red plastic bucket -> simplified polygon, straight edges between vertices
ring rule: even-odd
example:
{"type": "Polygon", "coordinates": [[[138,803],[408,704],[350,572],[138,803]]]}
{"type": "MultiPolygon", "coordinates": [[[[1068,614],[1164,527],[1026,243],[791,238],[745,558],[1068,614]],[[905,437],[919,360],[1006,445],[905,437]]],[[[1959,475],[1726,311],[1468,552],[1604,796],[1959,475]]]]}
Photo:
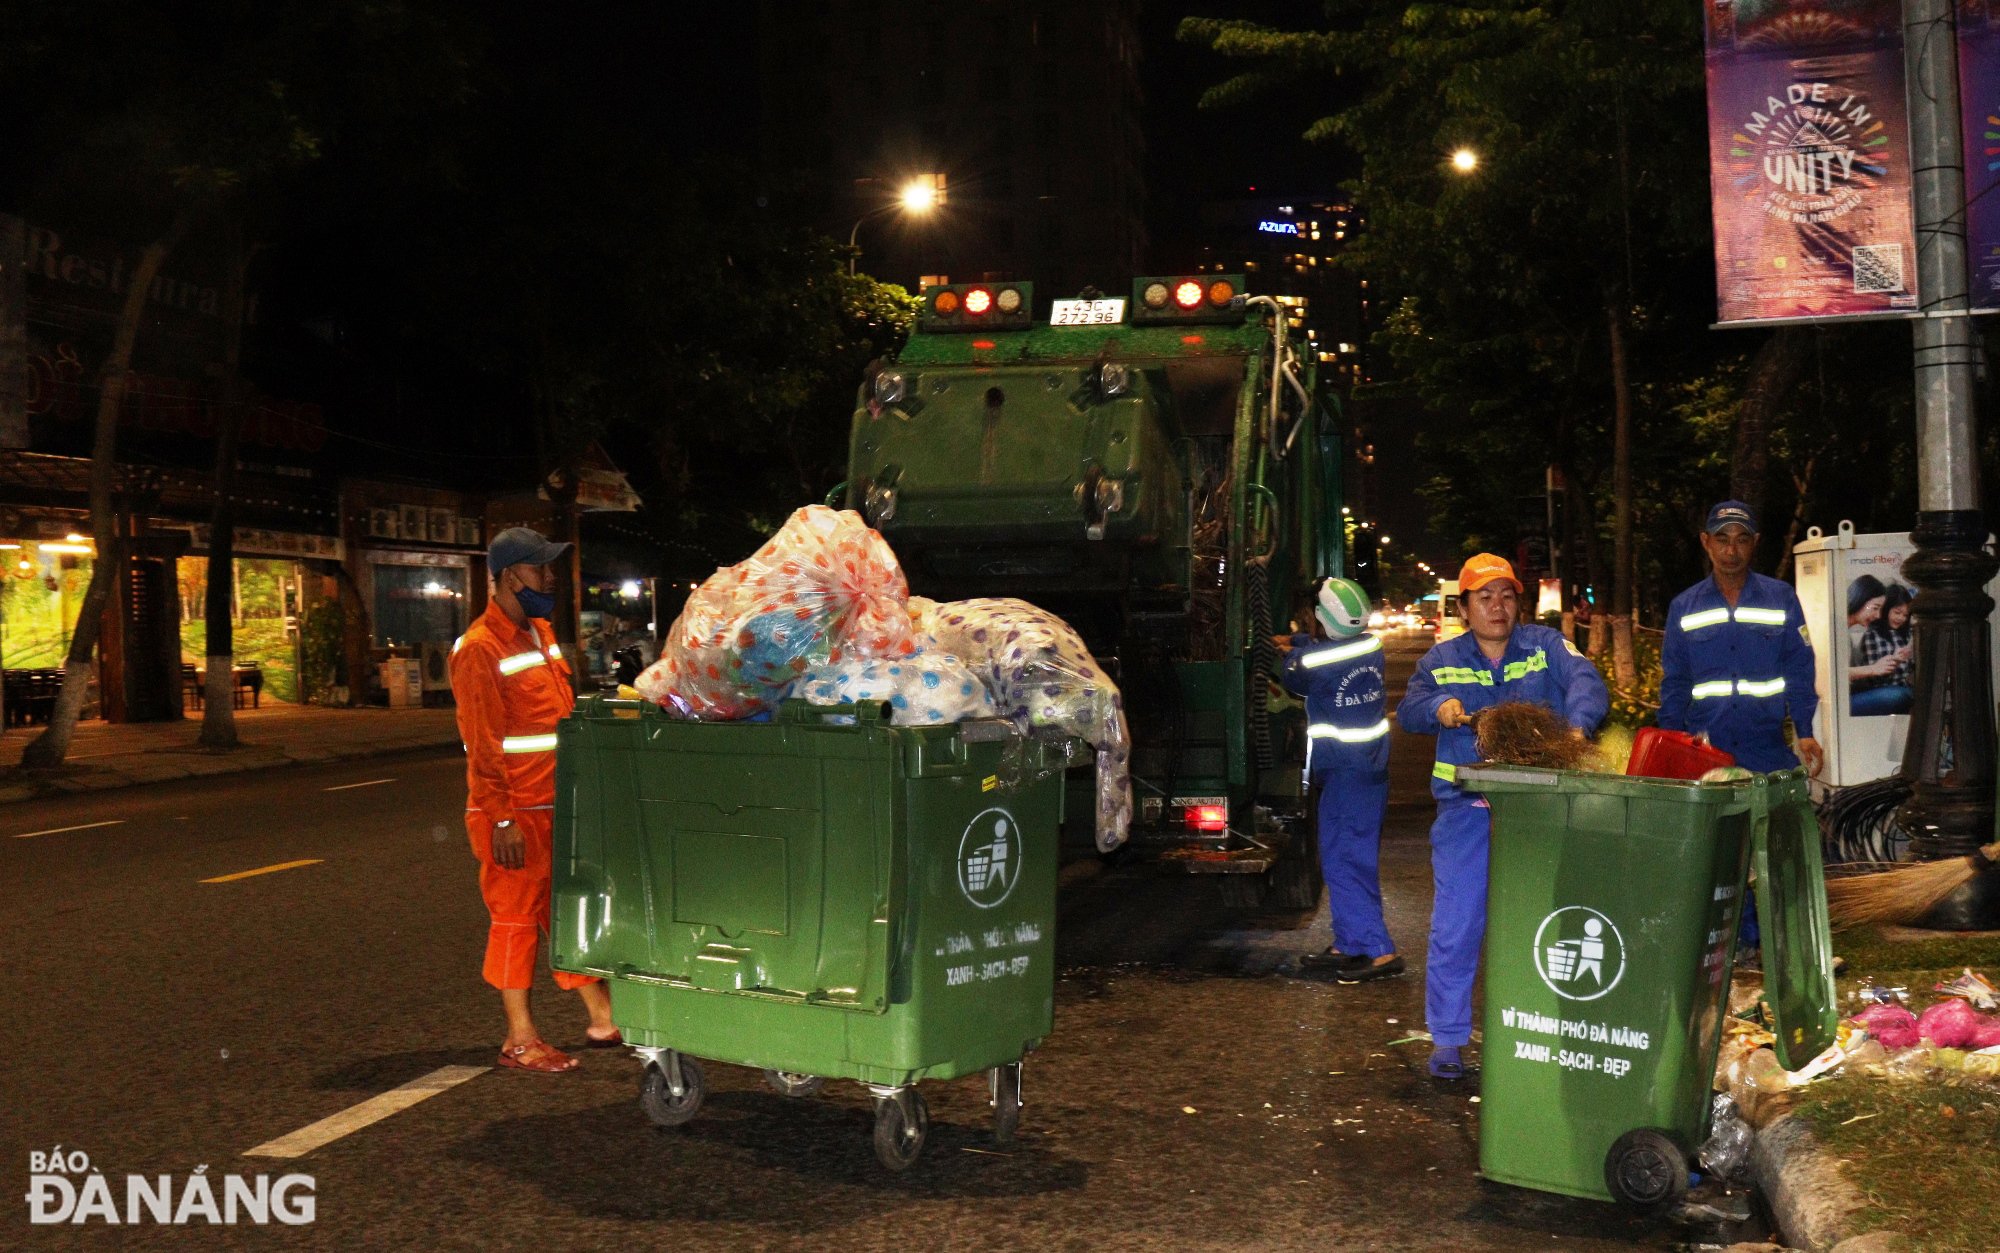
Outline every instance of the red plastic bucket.
{"type": "Polygon", "coordinates": [[[1711,769],[1735,765],[1735,759],[1731,754],[1702,743],[1685,733],[1649,727],[1637,731],[1632,752],[1625,773],[1630,776],[1694,780],[1711,769]]]}

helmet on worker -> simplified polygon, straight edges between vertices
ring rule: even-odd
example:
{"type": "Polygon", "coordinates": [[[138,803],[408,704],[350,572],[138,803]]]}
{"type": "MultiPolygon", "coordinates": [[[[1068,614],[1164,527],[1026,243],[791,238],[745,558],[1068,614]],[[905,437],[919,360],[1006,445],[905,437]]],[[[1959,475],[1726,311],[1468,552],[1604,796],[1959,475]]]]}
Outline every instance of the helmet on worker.
{"type": "Polygon", "coordinates": [[[1321,581],[1315,592],[1315,614],[1331,639],[1349,638],[1364,632],[1370,610],[1370,601],[1363,589],[1354,581],[1343,578],[1329,577],[1321,581]]]}

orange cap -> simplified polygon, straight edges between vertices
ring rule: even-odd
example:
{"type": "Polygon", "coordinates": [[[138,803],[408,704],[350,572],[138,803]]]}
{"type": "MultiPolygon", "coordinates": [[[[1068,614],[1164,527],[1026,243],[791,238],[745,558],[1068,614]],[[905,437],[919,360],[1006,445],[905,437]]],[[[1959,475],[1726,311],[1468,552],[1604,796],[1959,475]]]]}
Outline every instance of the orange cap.
{"type": "Polygon", "coordinates": [[[1510,563],[1503,558],[1489,553],[1479,553],[1468,559],[1460,571],[1458,582],[1460,594],[1469,593],[1492,582],[1503,580],[1513,586],[1518,593],[1524,590],[1510,563]]]}

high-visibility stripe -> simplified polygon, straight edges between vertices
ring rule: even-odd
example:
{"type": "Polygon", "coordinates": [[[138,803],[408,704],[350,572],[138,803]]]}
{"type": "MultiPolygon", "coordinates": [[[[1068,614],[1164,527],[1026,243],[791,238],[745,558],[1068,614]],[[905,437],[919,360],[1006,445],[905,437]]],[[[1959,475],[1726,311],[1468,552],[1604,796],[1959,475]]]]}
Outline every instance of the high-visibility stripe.
{"type": "Polygon", "coordinates": [[[551,659],[560,660],[562,656],[560,645],[552,642],[549,646],[548,650],[548,655],[551,659]]]}
{"type": "Polygon", "coordinates": [[[1735,695],[1756,698],[1766,698],[1783,694],[1786,688],[1785,680],[1781,677],[1768,680],[1716,680],[1695,685],[1691,692],[1692,698],[1698,700],[1735,695]]]}
{"type": "Polygon", "coordinates": [[[498,668],[503,676],[511,675],[526,669],[547,664],[548,658],[542,653],[538,651],[517,654],[503,658],[498,663],[498,668]]]}
{"type": "Polygon", "coordinates": [[[1503,681],[1514,681],[1536,672],[1547,670],[1547,660],[1545,650],[1539,649],[1534,654],[1522,660],[1507,663],[1503,668],[1503,681]]]}
{"type": "Polygon", "coordinates": [[[1679,619],[1679,626],[1684,632],[1729,622],[1730,612],[1726,607],[1719,607],[1684,615],[1679,619]]]}
{"type": "Polygon", "coordinates": [[[557,734],[552,734],[508,737],[504,738],[502,744],[503,752],[509,754],[543,752],[554,751],[557,746],[557,734]]]}
{"type": "Polygon", "coordinates": [[[1434,763],[1433,772],[1434,776],[1447,782],[1456,783],[1456,766],[1442,761],[1434,763]]]}
{"type": "Polygon", "coordinates": [[[1465,667],[1437,667],[1431,673],[1432,680],[1440,685],[1461,684],[1475,684],[1485,686],[1493,686],[1493,680],[1490,671],[1473,669],[1465,667]]]}
{"type": "Polygon", "coordinates": [[[1785,624],[1787,616],[1785,610],[1747,607],[1741,607],[1735,610],[1734,617],[1737,622],[1759,625],[1780,626],[1785,624]]]}
{"type": "Polygon", "coordinates": [[[1362,728],[1351,728],[1337,727],[1330,724],[1314,724],[1308,727],[1308,737],[1316,739],[1330,739],[1344,743],[1367,743],[1387,735],[1390,729],[1389,720],[1385,718],[1373,726],[1362,728]]]}
{"type": "Polygon", "coordinates": [[[1372,636],[1367,639],[1335,647],[1322,649],[1304,657],[1300,666],[1310,669],[1347,660],[1381,650],[1381,642],[1372,636]]]}
{"type": "Polygon", "coordinates": [[[464,636],[460,636],[454,642],[452,646],[451,652],[454,656],[458,650],[462,647],[464,640],[464,636]]]}

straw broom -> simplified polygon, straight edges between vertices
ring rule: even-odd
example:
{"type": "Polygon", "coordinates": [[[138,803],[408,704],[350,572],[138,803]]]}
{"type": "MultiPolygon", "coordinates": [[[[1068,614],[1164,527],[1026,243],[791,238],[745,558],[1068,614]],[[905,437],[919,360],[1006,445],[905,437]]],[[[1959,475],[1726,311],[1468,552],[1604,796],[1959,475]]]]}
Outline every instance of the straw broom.
{"type": "Polygon", "coordinates": [[[2000,842],[1985,845],[1970,855],[1907,865],[1879,872],[1830,880],[1825,887],[1830,919],[1836,927],[1873,924],[1909,925],[1918,921],[1952,893],[2000,861],[2000,842]]]}
{"type": "Polygon", "coordinates": [[[1477,748],[1482,761],[1561,770],[1591,769],[1597,764],[1597,751],[1552,710],[1532,702],[1512,701],[1493,706],[1472,716],[1477,748]]]}

